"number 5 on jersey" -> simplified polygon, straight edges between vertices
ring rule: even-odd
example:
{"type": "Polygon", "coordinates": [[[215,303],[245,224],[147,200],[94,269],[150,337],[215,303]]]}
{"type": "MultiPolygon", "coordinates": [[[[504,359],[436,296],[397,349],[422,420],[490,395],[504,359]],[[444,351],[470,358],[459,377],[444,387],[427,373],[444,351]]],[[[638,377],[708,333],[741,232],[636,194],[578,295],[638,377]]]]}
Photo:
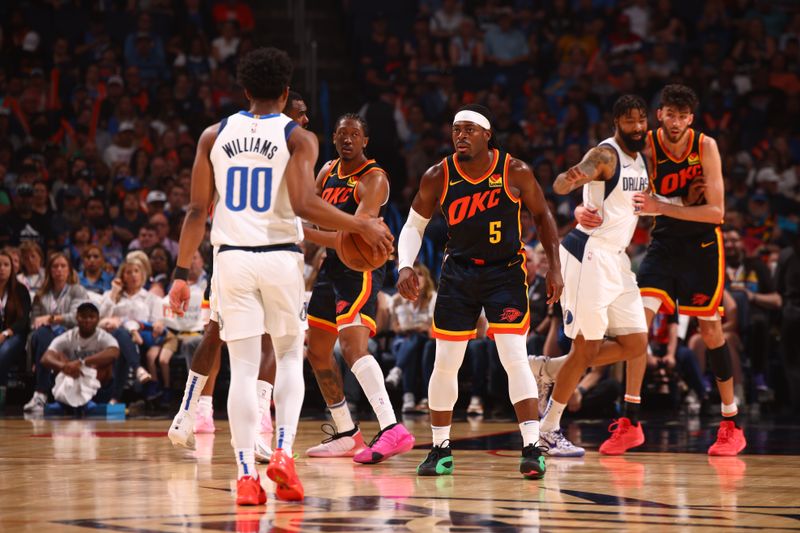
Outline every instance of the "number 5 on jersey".
{"type": "Polygon", "coordinates": [[[489,224],[489,242],[493,244],[498,244],[501,240],[501,227],[502,221],[496,220],[498,221],[491,221],[489,224]]]}
{"type": "Polygon", "coordinates": [[[253,168],[243,167],[229,167],[227,174],[225,201],[226,207],[232,211],[243,211],[248,204],[252,210],[260,213],[268,211],[271,204],[272,168],[264,167],[253,168]]]}

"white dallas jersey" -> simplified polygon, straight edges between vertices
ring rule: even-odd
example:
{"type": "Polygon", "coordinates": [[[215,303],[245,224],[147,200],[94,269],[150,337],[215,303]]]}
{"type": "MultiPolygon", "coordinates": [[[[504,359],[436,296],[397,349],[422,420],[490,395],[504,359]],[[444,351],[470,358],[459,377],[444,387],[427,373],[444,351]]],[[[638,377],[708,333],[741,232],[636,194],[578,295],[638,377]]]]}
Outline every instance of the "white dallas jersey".
{"type": "Polygon", "coordinates": [[[578,225],[579,230],[589,235],[624,247],[629,244],[637,224],[639,214],[634,211],[633,197],[635,193],[648,190],[649,181],[646,163],[640,152],[633,159],[623,151],[613,137],[602,141],[599,146],[606,145],[615,149],[618,159],[614,176],[607,181],[593,181],[583,186],[583,202],[585,206],[596,208],[603,221],[599,227],[591,229],[578,225]]]}
{"type": "Polygon", "coordinates": [[[217,138],[210,153],[217,195],[214,207],[211,235],[211,245],[259,246],[300,242],[303,238],[301,221],[292,210],[284,174],[290,155],[287,145],[288,135],[297,124],[284,114],[255,115],[245,111],[241,111],[222,120],[217,138]]]}

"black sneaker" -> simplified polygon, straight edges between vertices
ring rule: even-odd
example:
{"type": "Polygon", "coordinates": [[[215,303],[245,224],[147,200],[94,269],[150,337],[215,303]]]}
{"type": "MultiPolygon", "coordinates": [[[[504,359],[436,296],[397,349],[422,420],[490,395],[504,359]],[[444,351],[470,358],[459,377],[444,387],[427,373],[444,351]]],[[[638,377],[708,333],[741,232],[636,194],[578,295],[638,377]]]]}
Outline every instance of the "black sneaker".
{"type": "Polygon", "coordinates": [[[548,450],[544,447],[531,444],[524,447],[522,451],[522,456],[520,460],[520,471],[525,479],[540,479],[544,477],[546,470],[545,458],[544,453],[548,450]]]}
{"type": "Polygon", "coordinates": [[[442,446],[433,446],[425,460],[418,466],[416,471],[419,476],[429,476],[452,475],[454,468],[454,463],[449,440],[445,440],[442,446]]]}

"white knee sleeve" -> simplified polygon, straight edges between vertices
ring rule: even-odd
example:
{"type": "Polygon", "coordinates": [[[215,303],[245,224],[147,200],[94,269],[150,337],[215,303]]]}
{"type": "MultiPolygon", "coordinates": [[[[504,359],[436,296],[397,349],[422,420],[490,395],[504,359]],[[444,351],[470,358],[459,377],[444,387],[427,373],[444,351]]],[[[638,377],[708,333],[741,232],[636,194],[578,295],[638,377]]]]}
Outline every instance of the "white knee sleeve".
{"type": "Polygon", "coordinates": [[[458,397],[458,372],[462,364],[468,341],[451,341],[436,339],[436,350],[434,367],[429,384],[428,396],[430,409],[436,411],[452,411],[458,397]]]}
{"type": "Polygon", "coordinates": [[[273,394],[276,410],[276,422],[278,446],[285,449],[291,449],[292,442],[295,435],[304,398],[305,388],[303,376],[303,345],[304,335],[273,336],[272,340],[276,356],[276,374],[273,394]]]}
{"type": "Polygon", "coordinates": [[[253,449],[255,441],[258,418],[258,401],[254,393],[260,364],[261,351],[260,336],[256,336],[227,342],[230,356],[231,377],[227,403],[230,428],[235,449],[253,449]]]}
{"type": "Polygon", "coordinates": [[[508,334],[495,334],[495,341],[497,346],[499,358],[508,376],[509,390],[509,396],[512,404],[527,399],[538,398],[538,392],[536,383],[528,363],[526,343],[526,337],[522,335],[508,334]]]}

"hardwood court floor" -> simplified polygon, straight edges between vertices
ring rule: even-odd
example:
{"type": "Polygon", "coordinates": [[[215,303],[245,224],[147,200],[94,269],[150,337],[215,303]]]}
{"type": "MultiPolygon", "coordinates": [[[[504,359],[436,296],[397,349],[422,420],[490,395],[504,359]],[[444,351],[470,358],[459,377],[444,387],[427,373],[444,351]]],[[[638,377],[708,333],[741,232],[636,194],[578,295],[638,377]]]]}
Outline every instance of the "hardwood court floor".
{"type": "MultiPolygon", "coordinates": [[[[800,531],[800,454],[796,430],[767,432],[766,436],[788,434],[791,441],[773,450],[782,455],[744,455],[738,458],[710,458],[703,453],[639,452],[620,457],[602,457],[592,450],[582,459],[548,459],[548,473],[543,481],[526,481],[517,473],[518,443],[516,423],[459,423],[454,426],[455,476],[419,479],[413,472],[430,443],[426,418],[407,423],[418,439],[419,449],[376,466],[357,465],[348,459],[299,459],[298,468],[307,492],[303,505],[278,502],[273,496],[274,485],[263,477],[269,497],[267,506],[236,509],[230,488],[233,471],[227,422],[218,421],[216,435],[200,435],[196,452],[175,451],[165,436],[168,420],[93,421],[0,419],[0,531],[75,532],[98,530],[127,532],[238,531],[621,531],[744,531],[751,530],[800,531]]],[[[669,430],[657,449],[669,449],[711,437],[704,428],[686,432],[681,423],[669,430]],[[668,436],[676,428],[683,428],[684,441],[668,436]]],[[[318,422],[302,422],[297,450],[301,452],[322,437],[318,422]]],[[[603,436],[604,425],[583,426],[581,442],[595,446],[603,436]]],[[[770,451],[754,432],[749,429],[754,451],[770,451]]],[[[365,423],[366,439],[376,432],[375,423],[365,423]]],[[[648,444],[660,440],[648,431],[648,444]]]]}

